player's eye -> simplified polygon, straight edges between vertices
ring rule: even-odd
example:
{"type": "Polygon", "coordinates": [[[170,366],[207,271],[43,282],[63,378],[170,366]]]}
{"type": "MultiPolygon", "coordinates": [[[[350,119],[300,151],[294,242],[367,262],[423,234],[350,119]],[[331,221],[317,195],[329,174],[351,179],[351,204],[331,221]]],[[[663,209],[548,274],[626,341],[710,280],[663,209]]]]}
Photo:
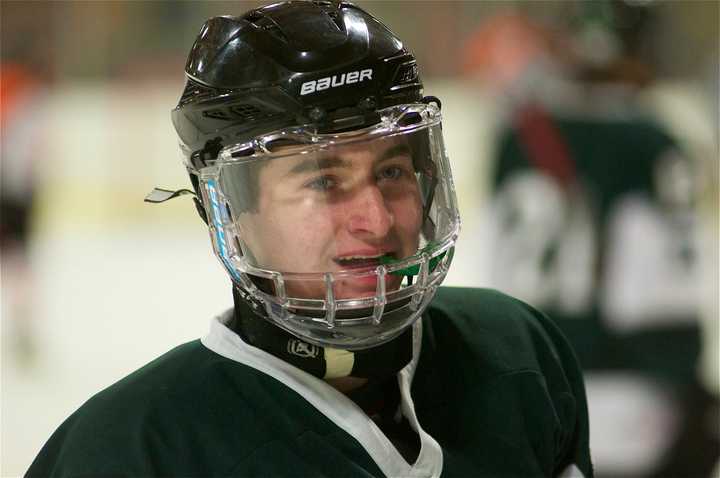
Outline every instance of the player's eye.
{"type": "Polygon", "coordinates": [[[310,189],[314,191],[323,192],[328,191],[334,188],[337,184],[337,180],[331,176],[327,175],[324,175],[313,179],[305,184],[304,187],[310,189]]]}
{"type": "Polygon", "coordinates": [[[397,166],[391,166],[382,169],[378,174],[378,178],[382,180],[396,180],[402,177],[404,173],[403,169],[397,166]]]}

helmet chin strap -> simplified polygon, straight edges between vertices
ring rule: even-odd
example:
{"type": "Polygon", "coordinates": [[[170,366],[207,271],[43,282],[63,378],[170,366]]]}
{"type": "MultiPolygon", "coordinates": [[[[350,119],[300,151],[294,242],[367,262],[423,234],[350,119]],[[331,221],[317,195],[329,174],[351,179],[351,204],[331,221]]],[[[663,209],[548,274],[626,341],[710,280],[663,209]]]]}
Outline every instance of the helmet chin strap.
{"type": "Polygon", "coordinates": [[[397,373],[411,361],[413,351],[412,328],[408,329],[401,335],[385,344],[365,350],[354,352],[326,347],[321,347],[308,343],[273,324],[256,313],[252,307],[243,299],[237,288],[233,286],[234,308],[234,318],[228,326],[246,342],[267,352],[321,379],[327,379],[351,376],[360,378],[377,379],[386,378],[397,373]]]}

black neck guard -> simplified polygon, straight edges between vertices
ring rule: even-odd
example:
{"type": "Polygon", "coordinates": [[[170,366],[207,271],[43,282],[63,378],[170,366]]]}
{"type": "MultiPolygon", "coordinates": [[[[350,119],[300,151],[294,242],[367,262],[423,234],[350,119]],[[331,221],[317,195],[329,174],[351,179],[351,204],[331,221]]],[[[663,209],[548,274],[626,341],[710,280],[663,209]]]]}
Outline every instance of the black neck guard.
{"type": "Polygon", "coordinates": [[[347,354],[352,354],[352,368],[338,373],[334,363],[336,354],[327,349],[306,342],[278,327],[259,315],[254,310],[241,296],[237,289],[233,286],[234,310],[233,320],[228,326],[246,342],[267,352],[319,378],[336,378],[344,376],[373,379],[383,379],[395,374],[411,361],[413,349],[412,328],[408,329],[400,336],[385,344],[365,350],[352,352],[341,351],[347,360],[347,354]]]}

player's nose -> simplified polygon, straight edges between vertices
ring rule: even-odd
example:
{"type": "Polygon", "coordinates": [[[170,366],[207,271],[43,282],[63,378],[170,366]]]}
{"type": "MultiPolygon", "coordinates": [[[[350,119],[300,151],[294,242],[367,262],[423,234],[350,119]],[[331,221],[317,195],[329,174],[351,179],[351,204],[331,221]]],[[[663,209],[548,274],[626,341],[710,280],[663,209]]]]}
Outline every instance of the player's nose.
{"type": "Polygon", "coordinates": [[[347,223],[347,227],[350,232],[354,234],[367,234],[377,237],[383,237],[388,234],[395,222],[394,215],[387,205],[386,199],[376,184],[367,184],[355,193],[349,205],[347,223]]]}

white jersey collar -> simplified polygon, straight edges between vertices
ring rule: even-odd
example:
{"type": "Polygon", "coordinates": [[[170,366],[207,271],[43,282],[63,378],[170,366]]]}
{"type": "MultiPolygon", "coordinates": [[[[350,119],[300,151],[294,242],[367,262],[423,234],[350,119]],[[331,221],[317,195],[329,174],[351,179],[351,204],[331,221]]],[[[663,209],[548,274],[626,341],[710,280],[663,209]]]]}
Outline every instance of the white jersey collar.
{"type": "Polygon", "coordinates": [[[442,470],[443,459],[440,445],[421,428],[416,415],[413,401],[410,393],[412,381],[419,359],[422,337],[422,325],[419,319],[413,327],[413,357],[410,363],[397,374],[401,398],[401,411],[420,438],[421,448],[415,464],[409,464],[377,426],[354,402],[324,381],[305,372],[260,349],[246,343],[235,333],[227,327],[233,314],[232,309],[212,320],[209,333],[201,340],[204,346],[222,356],[251,367],[274,378],[299,394],[321,413],[357,440],[363,447],[385,475],[389,477],[439,477],[442,470]]]}

